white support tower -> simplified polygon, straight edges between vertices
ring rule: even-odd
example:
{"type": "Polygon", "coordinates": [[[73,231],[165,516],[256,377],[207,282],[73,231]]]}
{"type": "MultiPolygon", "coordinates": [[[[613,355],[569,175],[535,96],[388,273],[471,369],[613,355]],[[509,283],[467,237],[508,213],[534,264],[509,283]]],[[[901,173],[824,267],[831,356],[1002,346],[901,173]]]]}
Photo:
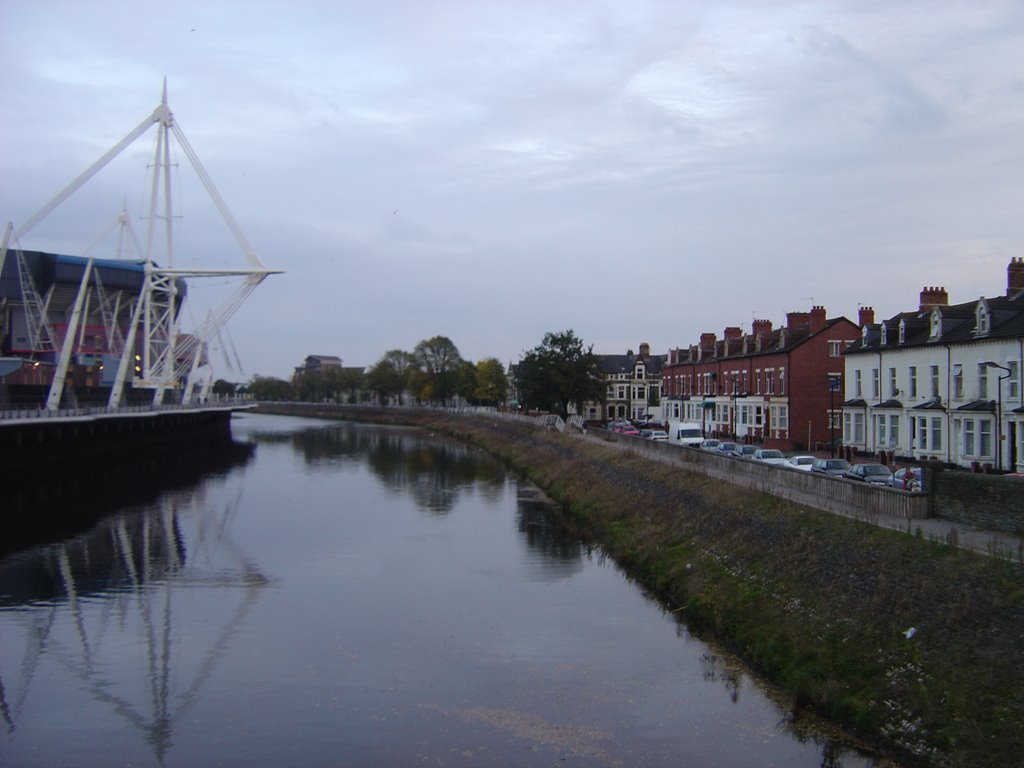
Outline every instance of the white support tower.
{"type": "MultiPolygon", "coordinates": [[[[119,341],[120,362],[108,403],[112,407],[119,406],[129,379],[134,387],[153,390],[152,405],[160,407],[168,390],[177,390],[187,401],[211,374],[200,370],[205,351],[247,296],[268,276],[282,271],[269,269],[256,254],[169,110],[165,80],[160,105],[141,123],[22,226],[6,233],[0,255],[0,268],[12,236],[15,243],[154,125],[158,130],[153,160],[144,254],[144,280],[130,326],[123,340],[119,331],[108,336],[119,341]],[[181,269],[174,264],[174,247],[171,143],[173,138],[188,160],[239,246],[249,267],[239,268],[181,269]],[[219,307],[209,313],[203,324],[194,333],[180,335],[179,321],[183,297],[179,291],[179,281],[202,277],[238,278],[241,284],[219,307]],[[162,242],[165,263],[159,264],[154,254],[162,242]]],[[[24,268],[23,293],[36,322],[30,324],[41,337],[49,330],[45,320],[46,309],[24,268]]],[[[49,344],[57,351],[66,347],[69,359],[75,342],[69,324],[69,339],[40,338],[37,344],[49,344]]],[[[60,401],[58,392],[51,393],[49,407],[60,401]]],[[[87,293],[83,282],[81,298],[87,293]]],[[[128,223],[125,213],[120,221],[128,223]]]]}

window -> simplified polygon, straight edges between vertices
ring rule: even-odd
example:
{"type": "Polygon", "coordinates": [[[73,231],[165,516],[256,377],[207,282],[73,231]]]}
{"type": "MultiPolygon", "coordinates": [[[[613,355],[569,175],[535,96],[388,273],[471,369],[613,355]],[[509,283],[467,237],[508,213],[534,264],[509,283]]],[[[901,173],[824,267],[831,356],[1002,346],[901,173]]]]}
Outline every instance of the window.
{"type": "Polygon", "coordinates": [[[888,328],[887,324],[883,322],[880,329],[880,345],[884,346],[888,345],[888,334],[887,330],[888,328]]]}
{"type": "Polygon", "coordinates": [[[872,370],[872,397],[875,401],[879,399],[880,389],[880,370],[876,368],[872,370]]]}
{"type": "Polygon", "coordinates": [[[880,416],[877,421],[877,443],[879,447],[887,447],[887,420],[885,416],[880,416]]]}
{"type": "Polygon", "coordinates": [[[860,369],[856,369],[854,372],[854,397],[857,398],[862,397],[862,378],[860,369]]]}
{"type": "Polygon", "coordinates": [[[892,367],[888,369],[889,387],[889,397],[894,398],[898,395],[898,391],[896,373],[896,368],[892,367]]]}
{"type": "Polygon", "coordinates": [[[864,413],[853,413],[853,442],[857,444],[864,444],[864,413]]]}
{"type": "Polygon", "coordinates": [[[929,340],[937,340],[941,335],[942,317],[940,312],[936,306],[931,310],[930,321],[929,340]]]}
{"type": "Polygon", "coordinates": [[[980,363],[978,366],[978,399],[988,399],[988,366],[984,363],[980,363]]]}
{"type": "Polygon", "coordinates": [[[962,365],[957,364],[953,366],[953,399],[963,399],[964,395],[963,380],[962,365]]]}
{"type": "Polygon", "coordinates": [[[921,418],[916,420],[918,423],[916,433],[917,431],[917,448],[923,451],[927,449],[927,418],[921,418]]]}
{"type": "Polygon", "coordinates": [[[931,398],[939,398],[939,365],[933,365],[930,367],[931,381],[931,398]]]}
{"type": "Polygon", "coordinates": [[[976,308],[976,323],[975,334],[979,336],[983,335],[987,335],[990,329],[990,317],[987,305],[984,301],[980,301],[976,308]]]}
{"type": "Polygon", "coordinates": [[[776,432],[788,430],[788,410],[786,406],[772,405],[770,409],[770,428],[776,432]]]}
{"type": "Polygon", "coordinates": [[[761,369],[756,369],[754,374],[755,382],[755,394],[761,394],[761,369]]]}
{"type": "Polygon", "coordinates": [[[975,423],[973,419],[965,419],[963,423],[963,429],[964,445],[963,450],[965,455],[971,456],[976,455],[975,451],[976,447],[975,436],[975,423]]]}
{"type": "Polygon", "coordinates": [[[841,420],[842,412],[837,410],[828,411],[828,421],[827,426],[830,430],[842,428],[841,420]]]}
{"type": "Polygon", "coordinates": [[[916,366],[910,366],[908,371],[909,389],[909,398],[917,398],[917,370],[916,366]]]}
{"type": "Polygon", "coordinates": [[[785,369],[781,367],[779,374],[779,386],[780,394],[785,394],[785,369]]]}
{"type": "Polygon", "coordinates": [[[1007,381],[1008,391],[1008,397],[1012,400],[1016,400],[1020,395],[1019,361],[1008,361],[1007,366],[1010,370],[1007,381]]]}
{"type": "Polygon", "coordinates": [[[942,421],[941,417],[933,417],[931,420],[931,451],[942,451],[942,421]]]}
{"type": "Polygon", "coordinates": [[[899,421],[900,417],[897,415],[891,415],[889,418],[889,433],[890,447],[895,447],[899,446],[899,421]]]}
{"type": "Polygon", "coordinates": [[[773,395],[775,392],[775,382],[774,369],[765,369],[766,387],[766,394],[773,395]]]}
{"type": "Polygon", "coordinates": [[[992,421],[989,419],[979,419],[978,423],[979,427],[979,455],[984,456],[992,456],[992,421]]]}
{"type": "Polygon", "coordinates": [[[841,357],[841,346],[842,342],[839,340],[830,340],[827,342],[828,346],[828,357],[841,357]]]}
{"type": "Polygon", "coordinates": [[[901,320],[899,325],[898,338],[900,344],[905,343],[906,339],[906,325],[905,320],[901,320]]]}

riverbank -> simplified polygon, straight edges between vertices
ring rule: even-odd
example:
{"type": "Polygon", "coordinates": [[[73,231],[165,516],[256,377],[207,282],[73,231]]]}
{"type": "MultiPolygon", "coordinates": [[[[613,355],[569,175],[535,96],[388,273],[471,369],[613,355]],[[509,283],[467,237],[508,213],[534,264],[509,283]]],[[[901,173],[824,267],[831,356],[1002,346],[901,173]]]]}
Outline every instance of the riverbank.
{"type": "Polygon", "coordinates": [[[522,423],[483,416],[455,416],[442,411],[300,406],[262,409],[271,412],[419,426],[465,439],[502,458],[560,502],[568,520],[596,542],[670,609],[695,625],[708,628],[792,696],[794,717],[810,707],[909,764],[945,766],[1019,766],[1024,744],[1024,569],[1017,563],[981,555],[919,537],[813,511],[764,494],[743,490],[599,444],[522,423]]]}

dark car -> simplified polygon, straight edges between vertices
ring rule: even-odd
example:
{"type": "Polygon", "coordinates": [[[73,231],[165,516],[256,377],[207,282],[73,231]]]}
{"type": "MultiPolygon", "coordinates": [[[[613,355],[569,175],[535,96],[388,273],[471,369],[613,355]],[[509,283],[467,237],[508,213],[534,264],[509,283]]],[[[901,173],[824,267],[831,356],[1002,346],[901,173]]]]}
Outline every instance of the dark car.
{"type": "Polygon", "coordinates": [[[873,484],[885,485],[889,485],[892,478],[892,473],[887,466],[880,464],[865,463],[863,464],[856,464],[851,467],[845,472],[844,477],[873,484]]]}
{"type": "Polygon", "coordinates": [[[719,453],[726,455],[732,455],[738,444],[734,442],[721,442],[715,450],[719,453]]]}
{"type": "Polygon", "coordinates": [[[846,460],[842,459],[823,458],[815,460],[812,466],[811,471],[815,473],[825,474],[833,476],[842,476],[851,466],[846,460]]]}
{"type": "Polygon", "coordinates": [[[740,458],[751,459],[758,449],[758,446],[750,445],[738,445],[733,450],[732,455],[740,458]]]}

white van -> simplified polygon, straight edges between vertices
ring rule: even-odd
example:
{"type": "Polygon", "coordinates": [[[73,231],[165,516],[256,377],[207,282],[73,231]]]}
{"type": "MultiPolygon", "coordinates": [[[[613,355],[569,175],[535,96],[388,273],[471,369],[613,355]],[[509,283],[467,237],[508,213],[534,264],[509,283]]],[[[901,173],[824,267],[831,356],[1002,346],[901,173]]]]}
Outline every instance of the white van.
{"type": "Polygon", "coordinates": [[[704,438],[700,424],[693,423],[673,421],[669,423],[669,442],[674,444],[683,445],[699,446],[704,438]]]}

